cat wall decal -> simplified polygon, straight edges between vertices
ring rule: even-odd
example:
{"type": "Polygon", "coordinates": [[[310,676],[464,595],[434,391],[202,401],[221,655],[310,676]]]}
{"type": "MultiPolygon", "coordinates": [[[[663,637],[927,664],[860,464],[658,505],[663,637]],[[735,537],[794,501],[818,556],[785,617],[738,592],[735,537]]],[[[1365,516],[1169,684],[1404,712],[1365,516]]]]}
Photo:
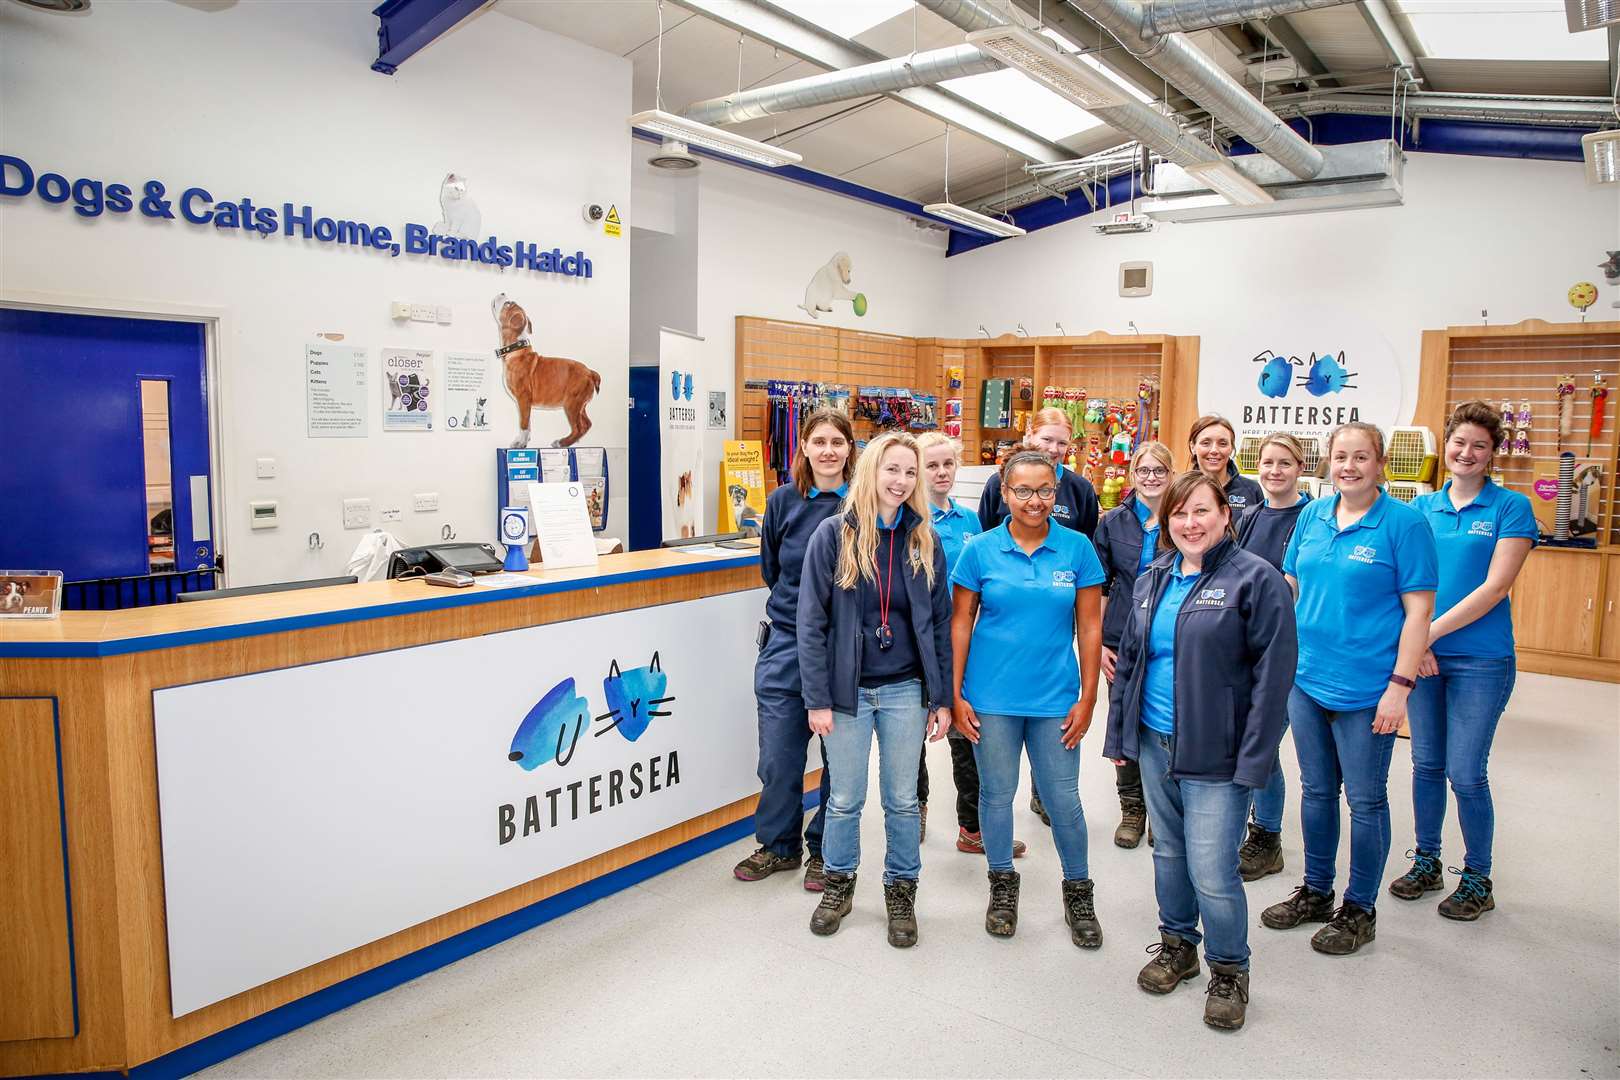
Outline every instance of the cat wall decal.
{"type": "Polygon", "coordinates": [[[621,672],[617,660],[611,662],[609,675],[603,679],[603,688],[609,711],[596,717],[596,721],[611,720],[609,724],[594,733],[598,737],[615,728],[629,741],[634,742],[645,732],[653,717],[671,715],[670,711],[657,708],[675,700],[673,696],[666,696],[667,676],[661,669],[659,655],[655,650],[649,665],[621,672]]]}
{"type": "Polygon", "coordinates": [[[1313,352],[1308,362],[1309,372],[1298,377],[1298,385],[1304,386],[1312,396],[1320,397],[1330,393],[1337,393],[1345,389],[1357,389],[1356,385],[1350,381],[1359,373],[1347,371],[1345,365],[1345,352],[1341,350],[1336,358],[1326,352],[1320,356],[1313,352]]]}
{"type": "Polygon", "coordinates": [[[662,670],[659,654],[655,651],[648,665],[622,670],[617,660],[612,660],[602,684],[608,711],[592,716],[589,703],[577,691],[574,677],[566,678],[549,690],[521,721],[511,741],[507,758],[529,772],[550,761],[566,767],[572,759],[586,726],[592,722],[603,724],[592,733],[596,738],[616,729],[627,741],[634,742],[644,734],[653,718],[673,715],[665,706],[676,699],[667,693],[669,676],[662,670]]]}

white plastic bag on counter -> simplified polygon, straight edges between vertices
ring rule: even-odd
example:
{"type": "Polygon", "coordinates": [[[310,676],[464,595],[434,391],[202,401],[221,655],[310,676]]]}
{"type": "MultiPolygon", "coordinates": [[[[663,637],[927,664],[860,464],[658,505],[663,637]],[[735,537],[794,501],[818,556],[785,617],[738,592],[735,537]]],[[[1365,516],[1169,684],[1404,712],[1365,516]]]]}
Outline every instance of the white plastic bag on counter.
{"type": "Polygon", "coordinates": [[[392,553],[403,549],[403,544],[390,533],[380,529],[374,529],[361,538],[347,564],[347,572],[361,581],[385,580],[388,566],[392,553]]]}

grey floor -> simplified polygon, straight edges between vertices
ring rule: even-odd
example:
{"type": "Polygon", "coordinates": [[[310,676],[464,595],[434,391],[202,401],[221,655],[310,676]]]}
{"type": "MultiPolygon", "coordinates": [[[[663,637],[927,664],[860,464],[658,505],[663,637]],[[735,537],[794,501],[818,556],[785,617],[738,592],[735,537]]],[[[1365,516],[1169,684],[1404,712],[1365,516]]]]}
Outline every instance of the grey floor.
{"type": "MultiPolygon", "coordinates": [[[[875,796],[862,829],[870,880],[862,880],[854,913],[834,938],[815,938],[805,928],[815,898],[786,874],[752,885],[732,880],[729,867],[753,845],[735,844],[222,1063],[202,1075],[225,1077],[869,1076],[1620,1077],[1620,896],[1616,844],[1620,834],[1620,689],[1606,684],[1523,675],[1498,733],[1491,772],[1498,813],[1496,865],[1498,908],[1474,925],[1441,920],[1432,898],[1409,904],[1383,897],[1376,942],[1354,958],[1324,958],[1308,948],[1309,929],[1279,933],[1258,927],[1258,911],[1296,885],[1301,861],[1291,743],[1284,743],[1291,788],[1283,873],[1250,885],[1254,977],[1248,1027],[1237,1033],[1216,1033],[1201,1024],[1204,977],[1161,999],[1139,992],[1133,979],[1157,933],[1149,849],[1119,850],[1109,842],[1117,819],[1110,768],[1095,756],[1100,729],[1088,736],[1082,781],[1105,946],[1093,954],[1070,946],[1058,903],[1058,868],[1049,837],[1022,805],[1017,829],[1030,843],[1019,932],[1010,942],[983,934],[984,862],[954,851],[948,752],[942,742],[929,749],[936,798],[919,896],[920,944],[907,952],[886,946],[878,879],[883,836],[875,796]]],[[[1410,756],[1400,742],[1390,776],[1396,842],[1386,879],[1400,873],[1411,836],[1410,756]]],[[[1461,863],[1455,820],[1447,820],[1446,861],[1461,863]]]]}

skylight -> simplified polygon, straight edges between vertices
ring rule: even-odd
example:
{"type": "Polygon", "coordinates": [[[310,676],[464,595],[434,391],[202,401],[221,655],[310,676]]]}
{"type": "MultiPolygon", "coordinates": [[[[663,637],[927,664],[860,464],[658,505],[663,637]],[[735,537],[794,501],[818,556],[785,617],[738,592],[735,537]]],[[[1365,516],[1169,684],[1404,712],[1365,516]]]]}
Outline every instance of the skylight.
{"type": "Polygon", "coordinates": [[[913,6],[912,0],[773,0],[773,5],[840,37],[852,38],[898,15],[911,10],[913,6]]]}
{"type": "Polygon", "coordinates": [[[1101,125],[1103,121],[1014,70],[1002,70],[944,81],[940,86],[992,111],[1048,140],[1060,140],[1101,125]]]}
{"type": "Polygon", "coordinates": [[[1562,0],[1403,0],[1399,5],[1429,56],[1446,59],[1501,61],[1605,61],[1607,57],[1606,34],[1591,32],[1570,34],[1562,0]]]}

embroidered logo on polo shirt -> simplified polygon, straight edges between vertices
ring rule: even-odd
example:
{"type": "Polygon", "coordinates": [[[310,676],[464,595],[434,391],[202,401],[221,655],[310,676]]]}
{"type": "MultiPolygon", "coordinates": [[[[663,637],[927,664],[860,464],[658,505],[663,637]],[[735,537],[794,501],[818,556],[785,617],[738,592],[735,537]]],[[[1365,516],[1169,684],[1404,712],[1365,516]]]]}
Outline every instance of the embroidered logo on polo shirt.
{"type": "Polygon", "coordinates": [[[1070,508],[1063,504],[1054,504],[1053,515],[1059,517],[1066,517],[1070,515],[1070,508]]]}
{"type": "Polygon", "coordinates": [[[1054,570],[1052,574],[1052,583],[1053,587],[1072,586],[1076,583],[1076,573],[1071,570],[1054,570]]]}
{"type": "Polygon", "coordinates": [[[1377,552],[1375,547],[1363,545],[1356,545],[1349,556],[1350,560],[1372,565],[1375,561],[1377,552]]]}
{"type": "Polygon", "coordinates": [[[1199,596],[1194,602],[1194,606],[1225,607],[1226,590],[1222,588],[1201,590],[1199,596]]]}
{"type": "Polygon", "coordinates": [[[1485,520],[1477,520],[1470,523],[1468,535],[1490,537],[1494,536],[1494,522],[1485,520]]]}

